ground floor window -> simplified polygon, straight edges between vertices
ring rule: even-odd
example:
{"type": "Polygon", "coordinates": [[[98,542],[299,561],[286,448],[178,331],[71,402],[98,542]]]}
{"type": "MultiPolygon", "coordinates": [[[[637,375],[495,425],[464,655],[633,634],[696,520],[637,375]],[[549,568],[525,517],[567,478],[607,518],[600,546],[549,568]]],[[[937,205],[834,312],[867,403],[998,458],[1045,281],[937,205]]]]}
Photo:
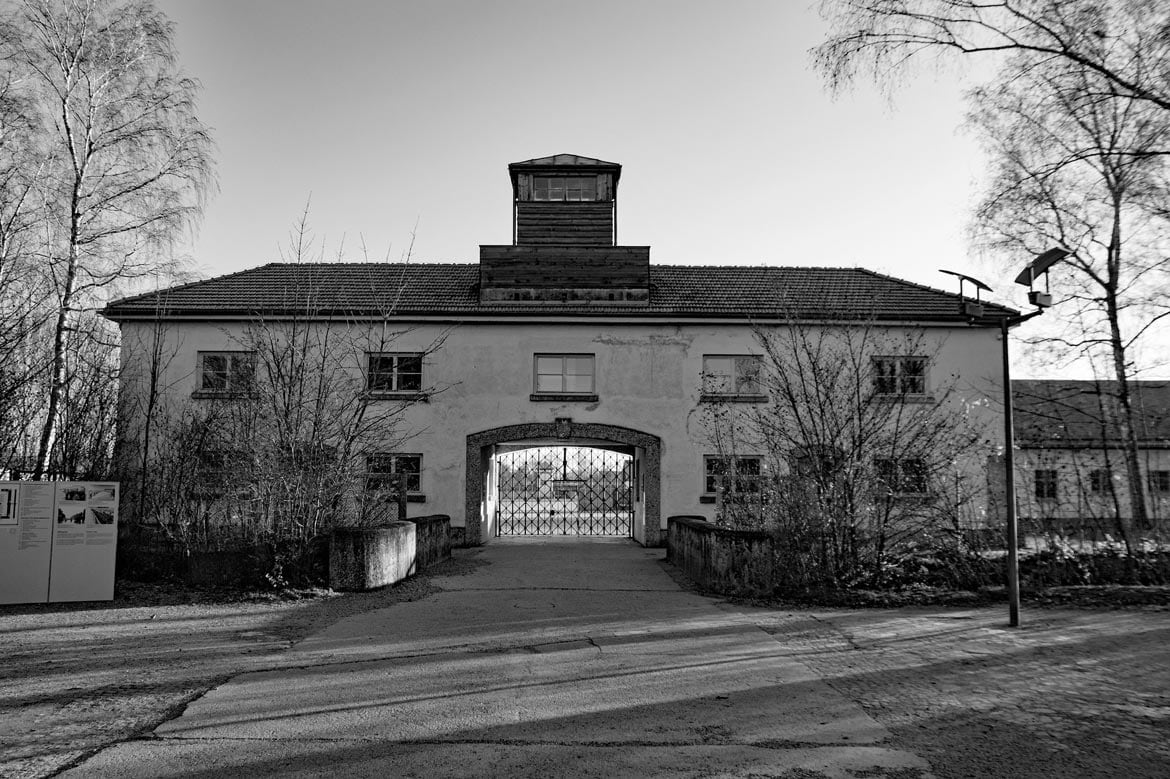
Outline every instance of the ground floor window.
{"type": "Polygon", "coordinates": [[[407,493],[422,493],[422,454],[374,453],[367,456],[367,467],[366,490],[372,492],[393,490],[397,477],[401,477],[407,493]]]}
{"type": "Polygon", "coordinates": [[[879,458],[874,461],[877,476],[893,495],[925,495],[928,489],[927,466],[921,458],[879,458]]]}
{"type": "Polygon", "coordinates": [[[715,494],[721,489],[725,492],[760,492],[760,479],[762,472],[762,457],[751,455],[732,456],[704,455],[704,491],[708,494],[715,494]]]}
{"type": "Polygon", "coordinates": [[[1053,469],[1036,469],[1034,473],[1034,483],[1035,497],[1042,500],[1047,499],[1052,500],[1057,499],[1058,495],[1057,487],[1058,481],[1057,471],[1053,469]]]}
{"type": "Polygon", "coordinates": [[[1111,472],[1107,469],[1093,469],[1089,474],[1090,490],[1094,493],[1106,493],[1110,491],[1112,479],[1111,472]]]}

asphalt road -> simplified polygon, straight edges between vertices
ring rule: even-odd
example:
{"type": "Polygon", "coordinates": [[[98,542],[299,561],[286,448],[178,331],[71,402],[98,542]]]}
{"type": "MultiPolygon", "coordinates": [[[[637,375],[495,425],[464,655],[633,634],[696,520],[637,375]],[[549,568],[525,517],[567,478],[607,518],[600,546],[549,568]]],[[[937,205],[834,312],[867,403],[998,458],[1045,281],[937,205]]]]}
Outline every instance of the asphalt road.
{"type": "Polygon", "coordinates": [[[891,746],[889,732],[800,661],[800,653],[759,627],[745,612],[681,589],[659,564],[663,551],[643,549],[628,541],[499,540],[476,553],[482,564],[472,574],[436,579],[443,591],[425,599],[349,617],[299,643],[276,669],[245,673],[210,691],[152,733],[108,748],[63,775],[72,777],[371,776],[482,776],[901,777],[930,777],[927,761],[891,746]]]}

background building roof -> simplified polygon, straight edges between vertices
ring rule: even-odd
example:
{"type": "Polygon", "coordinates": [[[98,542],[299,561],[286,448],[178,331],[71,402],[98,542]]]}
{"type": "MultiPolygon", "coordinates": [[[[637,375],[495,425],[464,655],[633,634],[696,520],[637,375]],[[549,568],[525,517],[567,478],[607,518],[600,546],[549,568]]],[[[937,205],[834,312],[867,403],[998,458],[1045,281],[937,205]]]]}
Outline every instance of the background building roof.
{"type": "MultiPolygon", "coordinates": [[[[102,313],[113,320],[161,316],[250,317],[258,314],[309,313],[324,316],[445,316],[463,319],[490,316],[608,316],[830,319],[872,319],[880,321],[964,322],[957,295],[856,268],[837,268],[650,265],[650,301],[646,303],[532,302],[480,302],[478,294],[479,264],[370,263],[271,263],[245,271],[114,301],[102,313]]],[[[987,306],[988,320],[1012,312],[1000,306],[987,306]]]]}
{"type": "MultiPolygon", "coordinates": [[[[1060,448],[1087,448],[1119,445],[1122,439],[1118,422],[1120,411],[1118,396],[1119,383],[1115,381],[1021,380],[1012,382],[1017,443],[1023,447],[1060,448]]],[[[1170,446],[1170,381],[1135,381],[1129,383],[1132,405],[1139,417],[1136,427],[1137,439],[1145,446],[1170,446]]]]}

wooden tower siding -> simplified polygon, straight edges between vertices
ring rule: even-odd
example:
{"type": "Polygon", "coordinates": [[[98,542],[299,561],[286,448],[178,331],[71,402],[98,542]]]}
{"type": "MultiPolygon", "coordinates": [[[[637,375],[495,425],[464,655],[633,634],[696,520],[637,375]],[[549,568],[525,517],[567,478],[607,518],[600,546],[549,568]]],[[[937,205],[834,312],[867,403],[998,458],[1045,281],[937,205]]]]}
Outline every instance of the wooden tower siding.
{"type": "Polygon", "coordinates": [[[614,245],[614,202],[571,202],[521,201],[516,204],[516,245],[552,244],[614,245]]]}

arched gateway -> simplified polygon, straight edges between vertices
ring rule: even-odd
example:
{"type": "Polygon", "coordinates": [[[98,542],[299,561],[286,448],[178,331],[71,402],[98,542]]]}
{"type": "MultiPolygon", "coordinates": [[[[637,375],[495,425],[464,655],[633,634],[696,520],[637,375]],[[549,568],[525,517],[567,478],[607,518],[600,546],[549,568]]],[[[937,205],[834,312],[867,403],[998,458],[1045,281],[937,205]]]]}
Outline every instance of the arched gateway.
{"type": "Polygon", "coordinates": [[[552,422],[531,422],[498,427],[468,435],[466,447],[466,543],[473,545],[487,543],[496,533],[498,520],[493,502],[493,459],[500,447],[508,444],[529,443],[533,446],[578,446],[623,447],[632,451],[634,467],[634,511],[631,536],[645,546],[657,546],[661,540],[661,441],[659,437],[629,428],[599,423],[579,423],[565,417],[552,422]]]}

